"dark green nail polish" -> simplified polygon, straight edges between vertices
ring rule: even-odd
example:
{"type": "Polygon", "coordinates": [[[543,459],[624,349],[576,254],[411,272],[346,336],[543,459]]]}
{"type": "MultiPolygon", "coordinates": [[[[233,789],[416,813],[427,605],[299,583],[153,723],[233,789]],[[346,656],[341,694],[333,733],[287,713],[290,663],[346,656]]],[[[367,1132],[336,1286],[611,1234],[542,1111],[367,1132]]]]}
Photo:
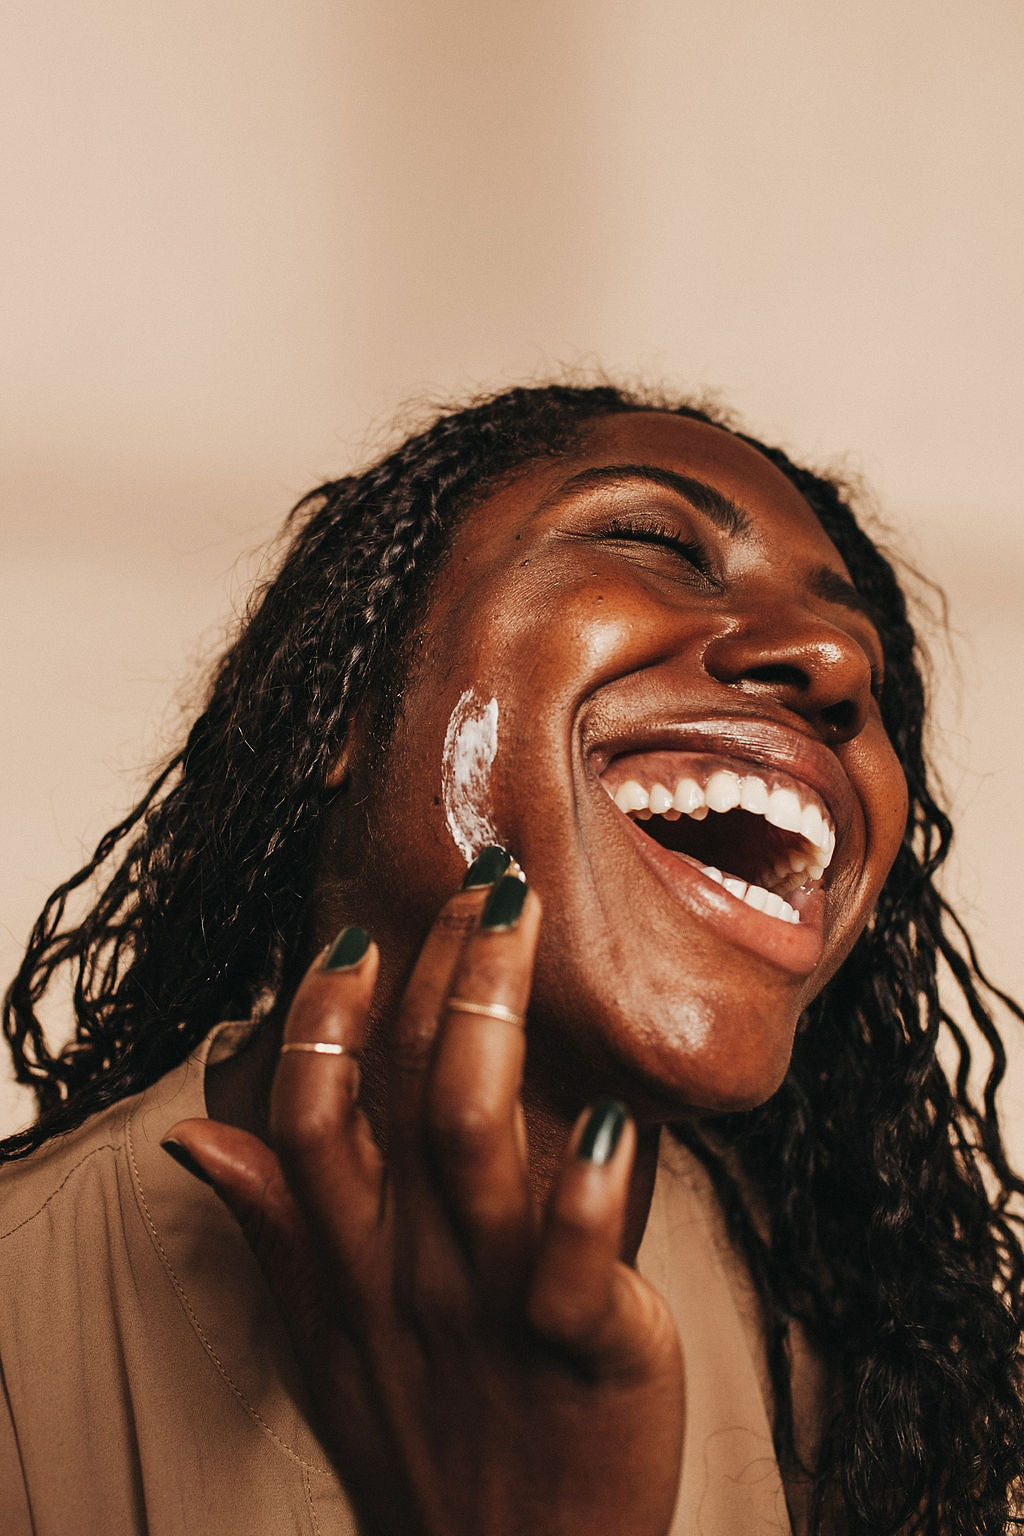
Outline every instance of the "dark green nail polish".
{"type": "Polygon", "coordinates": [[[527,892],[527,884],[516,877],[505,875],[494,885],[486,901],[481,918],[481,929],[490,931],[507,930],[515,927],[520,917],[527,892]]]}
{"type": "Polygon", "coordinates": [[[607,1164],[613,1156],[628,1113],[620,1102],[613,1100],[604,1100],[595,1104],[585,1125],[577,1150],[577,1157],[600,1166],[607,1164]]]}
{"type": "Polygon", "coordinates": [[[322,970],[333,972],[354,968],[362,959],[366,953],[370,942],[369,936],[365,930],[358,926],[353,925],[343,929],[333,942],[322,965],[322,970]]]}
{"type": "Polygon", "coordinates": [[[168,1138],[160,1143],[164,1151],[187,1172],[203,1183],[212,1187],[212,1182],[206,1172],[198,1163],[190,1152],[180,1143],[168,1138]]]}
{"type": "Polygon", "coordinates": [[[495,845],[484,848],[477,856],[469,868],[462,883],[462,889],[491,885],[501,877],[511,862],[511,855],[502,847],[495,845]]]}

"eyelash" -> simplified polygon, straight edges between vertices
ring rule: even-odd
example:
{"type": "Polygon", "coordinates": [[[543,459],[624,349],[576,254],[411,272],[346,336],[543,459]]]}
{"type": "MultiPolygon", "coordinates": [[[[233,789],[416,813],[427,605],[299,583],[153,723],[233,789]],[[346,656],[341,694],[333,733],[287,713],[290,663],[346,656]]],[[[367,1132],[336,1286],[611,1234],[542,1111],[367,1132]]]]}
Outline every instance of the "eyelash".
{"type": "Polygon", "coordinates": [[[600,537],[652,544],[668,549],[688,562],[706,580],[713,580],[712,567],[706,553],[699,543],[684,536],[662,523],[645,520],[615,519],[602,530],[600,537]]]}

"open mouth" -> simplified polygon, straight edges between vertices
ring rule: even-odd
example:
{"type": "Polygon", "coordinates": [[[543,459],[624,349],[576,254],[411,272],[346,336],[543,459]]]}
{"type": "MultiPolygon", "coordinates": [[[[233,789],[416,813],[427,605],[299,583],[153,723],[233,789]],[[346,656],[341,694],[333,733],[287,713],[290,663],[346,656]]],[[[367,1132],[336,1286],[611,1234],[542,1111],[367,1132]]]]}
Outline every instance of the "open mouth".
{"type": "Polygon", "coordinates": [[[800,908],[823,881],[837,842],[832,818],[820,796],[807,785],[775,769],[716,755],[661,750],[623,755],[611,761],[600,780],[617,807],[662,848],[697,866],[704,876],[759,913],[793,925],[801,922],[800,908]]]}

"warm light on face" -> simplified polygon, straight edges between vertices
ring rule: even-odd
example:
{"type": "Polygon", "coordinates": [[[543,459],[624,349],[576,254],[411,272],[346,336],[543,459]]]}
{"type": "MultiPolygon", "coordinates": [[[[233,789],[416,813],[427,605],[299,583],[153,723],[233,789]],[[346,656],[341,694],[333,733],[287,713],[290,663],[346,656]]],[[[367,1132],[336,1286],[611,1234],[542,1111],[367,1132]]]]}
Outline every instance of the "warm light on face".
{"type": "MultiPolygon", "coordinates": [[[[434,587],[393,743],[394,772],[370,775],[355,802],[372,808],[371,850],[412,849],[403,866],[403,910],[430,915],[483,843],[498,841],[514,855],[545,908],[529,1021],[537,1070],[571,1098],[613,1091],[653,1118],[670,1118],[684,1107],[736,1109],[764,1100],[782,1081],[800,1014],[844,959],[869,916],[904,832],[907,791],[872,692],[882,658],[877,634],[836,549],[795,487],[762,454],[723,430],[658,412],[603,418],[569,460],[540,464],[490,496],[461,524],[434,587]]],[[[381,903],[380,921],[402,943],[393,903],[381,903]]]]}

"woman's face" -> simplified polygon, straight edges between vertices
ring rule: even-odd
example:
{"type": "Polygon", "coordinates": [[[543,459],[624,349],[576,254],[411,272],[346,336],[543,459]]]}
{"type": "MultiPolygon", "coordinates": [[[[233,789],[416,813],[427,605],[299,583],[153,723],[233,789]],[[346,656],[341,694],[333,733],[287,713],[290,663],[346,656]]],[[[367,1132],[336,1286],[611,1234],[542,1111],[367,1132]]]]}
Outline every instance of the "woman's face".
{"type": "Polygon", "coordinates": [[[532,1090],[573,1109],[597,1092],[617,1092],[643,1118],[670,1118],[685,1106],[722,1110],[763,1102],[784,1076],[799,1014],[837,968],[867,920],[901,840],[908,806],[903,774],[880,721],[873,691],[882,662],[879,640],[836,550],[793,485],[763,456],[720,428],[652,411],[604,418],[571,460],[537,467],[482,503],[459,528],[418,637],[399,718],[384,762],[356,749],[350,764],[343,837],[351,855],[338,883],[346,907],[375,933],[384,955],[384,986],[398,985],[432,916],[483,842],[498,841],[510,850],[543,900],[544,924],[530,1014],[532,1090]]]}

